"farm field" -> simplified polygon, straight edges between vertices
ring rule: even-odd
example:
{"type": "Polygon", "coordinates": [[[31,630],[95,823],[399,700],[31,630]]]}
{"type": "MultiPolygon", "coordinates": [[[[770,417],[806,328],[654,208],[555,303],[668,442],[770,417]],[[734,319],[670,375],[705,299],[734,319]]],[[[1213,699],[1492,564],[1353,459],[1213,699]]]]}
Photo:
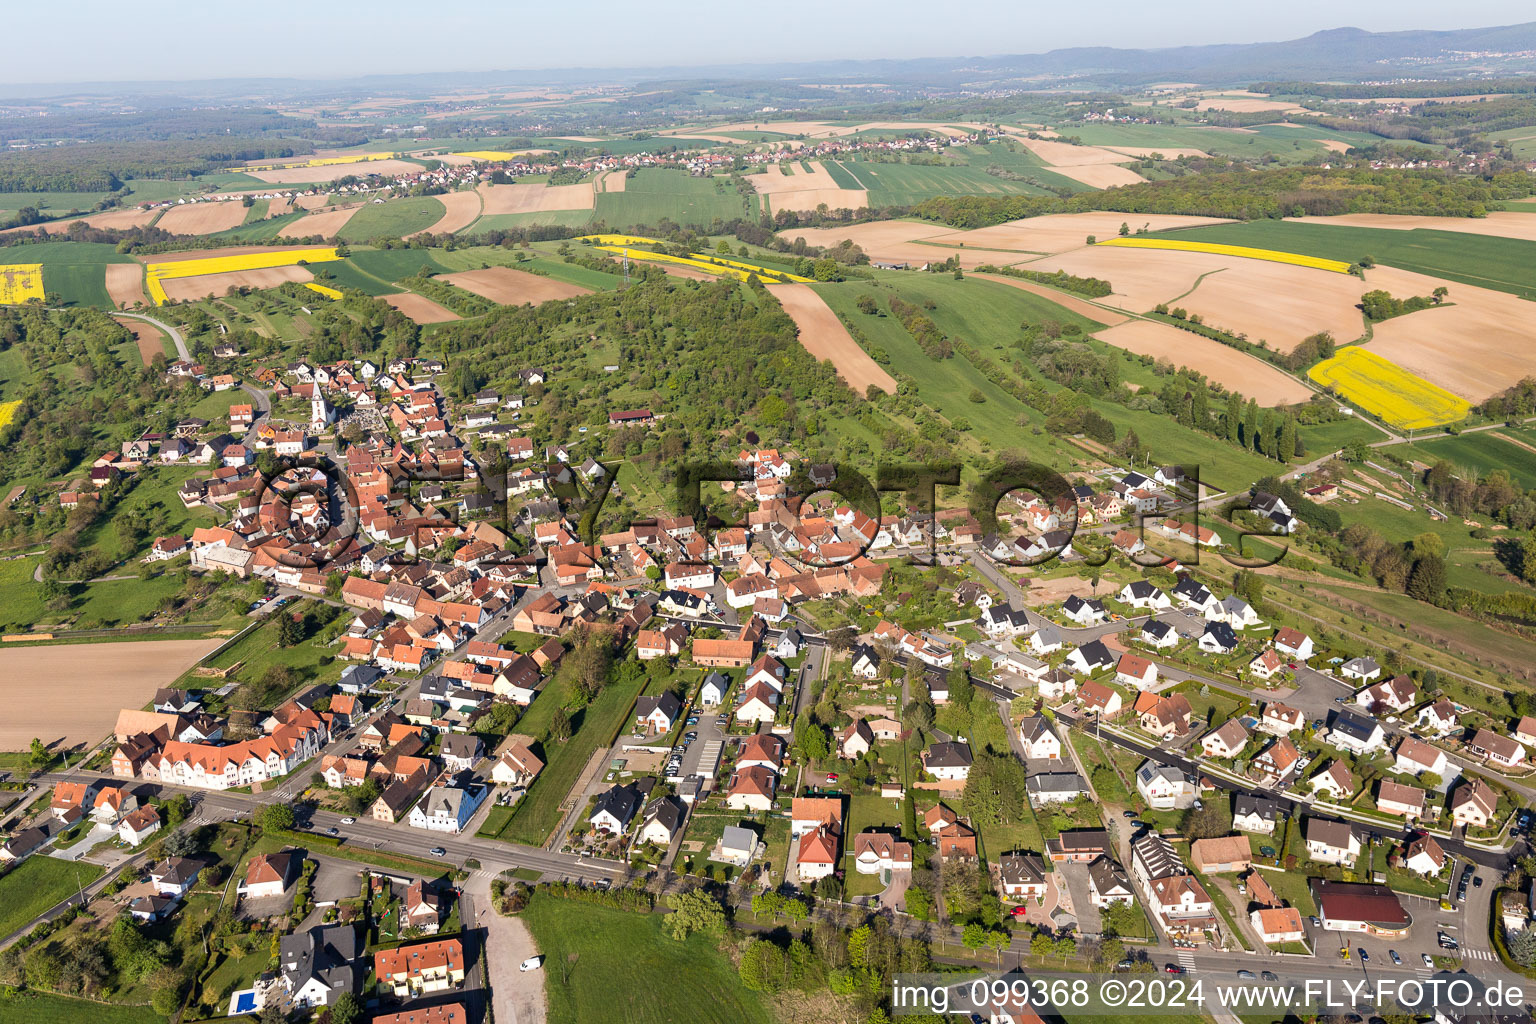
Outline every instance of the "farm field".
{"type": "Polygon", "coordinates": [[[6,263],[42,264],[45,292],[58,296],[65,305],[88,305],[106,307],[112,305],[105,286],[104,264],[131,262],[130,258],[117,252],[112,244],[64,241],[28,242],[7,248],[0,256],[6,263]]]}
{"type": "Polygon", "coordinates": [[[441,280],[503,305],[537,304],[552,300],[569,298],[590,293],[590,289],[503,266],[444,275],[441,280]]]}
{"type": "Polygon", "coordinates": [[[801,345],[819,360],[830,360],[837,369],[839,375],[857,394],[864,395],[869,387],[875,387],[889,394],[895,394],[896,381],[861,349],[820,295],[807,284],[777,284],[769,286],[769,290],[781,303],[798,326],[801,345]]]}
{"type": "Polygon", "coordinates": [[[1327,259],[1282,251],[1187,240],[1132,236],[1107,238],[1097,243],[1101,245],[1197,252],[1274,262],[1339,273],[1348,273],[1349,262],[1327,259]]]}
{"type": "Polygon", "coordinates": [[[422,324],[446,322],[460,319],[459,315],[424,296],[410,292],[382,295],[384,301],[416,322],[422,324]]]}
{"type": "Polygon", "coordinates": [[[1480,477],[1496,469],[1506,470],[1514,482],[1525,488],[1536,488],[1536,444],[1536,436],[1527,431],[1524,437],[1515,429],[1500,428],[1495,430],[1473,432],[1455,436],[1416,441],[1411,445],[1393,448],[1394,453],[1432,465],[1438,460],[1446,460],[1458,467],[1466,468],[1480,477]]]}
{"type": "Polygon", "coordinates": [[[551,969],[542,971],[551,1024],[578,1024],[602,1018],[620,1019],[641,1024],[670,1024],[681,1019],[700,1024],[768,1024],[772,1019],[755,994],[744,988],[731,962],[713,938],[698,932],[679,944],[663,936],[660,915],[623,911],[538,895],[521,914],[551,969]]]}
{"type": "Polygon", "coordinates": [[[228,230],[243,225],[248,210],[240,203],[233,200],[190,203],[166,210],[156,223],[157,227],[171,234],[184,235],[206,235],[228,230]]]}
{"type": "Polygon", "coordinates": [[[1135,320],[1097,332],[1096,337],[1101,341],[1135,353],[1168,360],[1176,366],[1187,366],[1226,388],[1257,399],[1261,405],[1270,407],[1307,401],[1314,392],[1299,381],[1263,360],[1212,339],[1162,323],[1148,320],[1135,320]]]}
{"type": "Polygon", "coordinates": [[[355,158],[347,162],[329,163],[318,166],[304,166],[265,170],[253,170],[245,173],[254,181],[275,184],[303,184],[332,182],[347,176],[364,177],[370,175],[390,176],[419,172],[422,165],[410,161],[390,159],[360,161],[355,158]]]}
{"type": "Polygon", "coordinates": [[[1115,310],[1099,306],[1088,300],[1046,285],[1023,279],[1000,274],[984,273],[974,273],[969,276],[984,280],[992,281],[1022,290],[1054,302],[1087,318],[1096,320],[1109,327],[1127,321],[1127,317],[1115,310]]]}
{"type": "Polygon", "coordinates": [[[271,287],[284,281],[307,281],[312,275],[298,263],[321,263],[340,259],[333,247],[253,247],[199,251],[148,257],[146,278],[148,294],[158,306],[170,298],[197,298],[207,294],[221,294],[231,284],[248,284],[253,287],[271,287]],[[166,281],[174,282],[170,289],[165,286],[166,281]],[[216,278],[207,282],[194,279],[216,278]]]}
{"type": "Polygon", "coordinates": [[[1532,241],[1536,241],[1536,219],[1524,213],[1495,211],[1482,218],[1471,218],[1374,214],[1347,214],[1335,216],[1290,218],[1291,222],[1319,226],[1390,230],[1422,230],[1445,231],[1532,241]]]}
{"type": "Polygon", "coordinates": [[[875,206],[911,206],[939,195],[1045,195],[1047,190],[1027,182],[1009,180],[985,173],[981,168],[959,164],[936,166],[862,161],[854,159],[844,159],[836,162],[867,194],[868,204],[875,206]]]}
{"type": "Polygon", "coordinates": [[[366,203],[336,231],[337,238],[350,242],[361,242],[380,237],[397,238],[426,229],[442,220],[448,214],[445,205],[434,197],[416,197],[380,203],[366,203]]]}
{"type": "Polygon", "coordinates": [[[1378,140],[1368,134],[1337,131],[1311,126],[1274,124],[1257,126],[1247,131],[1214,126],[1184,125],[1086,124],[1073,127],[1072,133],[1090,145],[1143,155],[1157,152],[1174,159],[1185,149],[1252,159],[1269,152],[1283,163],[1303,162],[1339,145],[1369,145],[1378,140]]]}
{"type": "MultiPolygon", "coordinates": [[[[918,236],[929,244],[1012,251],[1028,254],[1051,254],[1084,247],[1089,236],[1111,240],[1123,225],[1132,231],[1160,231],[1222,223],[1219,219],[1193,216],[1104,212],[1053,214],[1016,220],[985,228],[918,236]]],[[[1008,262],[1000,257],[997,262],[1008,262]]]]}
{"type": "Polygon", "coordinates": [[[145,366],[149,366],[156,355],[165,355],[168,359],[174,357],[168,344],[169,338],[158,328],[141,320],[122,318],[117,321],[132,333],[141,358],[145,366]]]}
{"type": "Polygon", "coordinates": [[[813,211],[822,203],[830,209],[858,209],[868,205],[867,194],[861,189],[843,187],[838,179],[832,176],[821,161],[813,161],[809,172],[800,164],[794,164],[795,173],[786,175],[777,163],[767,164],[763,173],[752,175],[749,179],[760,194],[769,197],[771,210],[813,211]]]}
{"type": "Polygon", "coordinates": [[[120,708],[144,705],[158,687],[168,685],[222,641],[206,639],[124,642],[0,648],[0,693],[11,693],[13,710],[0,725],[0,750],[25,750],[34,736],[48,743],[62,741],[66,746],[97,741],[110,732],[120,708]],[[25,688],[34,679],[70,680],[72,698],[68,703],[22,700],[25,688]]]}
{"type": "Polygon", "coordinates": [[[1286,353],[1313,333],[1326,330],[1342,341],[1355,340],[1365,327],[1356,304],[1369,286],[1357,277],[1287,264],[1200,251],[1171,250],[1099,244],[1020,265],[1026,270],[1057,271],[1109,280],[1115,292],[1098,301],[1136,313],[1149,311],[1162,302],[1202,315],[1205,323],[1286,353]]]}
{"type": "Polygon", "coordinates": [[[1398,230],[1323,225],[1309,221],[1260,220],[1177,231],[1176,237],[1202,241],[1271,248],[1323,258],[1353,262],[1370,254],[1378,264],[1536,299],[1536,243],[1519,239],[1472,235],[1463,232],[1425,229],[1398,230]]]}
{"type": "Polygon", "coordinates": [[[1391,267],[1378,266],[1366,272],[1367,282],[1396,296],[1430,295],[1437,286],[1447,285],[1450,293],[1447,304],[1422,310],[1376,324],[1368,349],[1476,404],[1530,375],[1531,302],[1505,292],[1454,283],[1391,267]]]}
{"type": "Polygon", "coordinates": [[[282,226],[281,233],[289,237],[298,238],[309,238],[315,236],[326,238],[335,238],[361,210],[359,206],[349,204],[342,206],[324,206],[306,214],[302,214],[282,226]]]}
{"type": "Polygon", "coordinates": [[[1467,402],[1430,382],[1405,370],[1373,352],[1359,346],[1342,349],[1339,354],[1312,367],[1308,375],[1317,383],[1330,387],[1337,393],[1391,425],[1404,429],[1420,429],[1451,423],[1464,418],[1470,410],[1467,402]]]}
{"type": "Polygon", "coordinates": [[[132,262],[117,264],[108,264],[105,268],[105,287],[111,303],[116,306],[131,306],[136,303],[147,304],[147,298],[144,291],[144,270],[140,264],[132,262]]]}
{"type": "Polygon", "coordinates": [[[446,193],[435,198],[443,207],[445,212],[438,221],[414,233],[450,234],[468,227],[481,216],[483,209],[482,197],[473,189],[446,193]]]}
{"type": "Polygon", "coordinates": [[[541,182],[502,185],[484,184],[479,189],[485,216],[525,213],[537,213],[567,210],[591,210],[594,206],[594,191],[591,183],[551,186],[541,182]]]}
{"type": "Polygon", "coordinates": [[[128,208],[71,216],[65,215],[55,220],[36,225],[4,229],[0,235],[25,232],[30,234],[40,231],[49,234],[62,234],[67,232],[72,224],[82,221],[92,227],[103,229],[117,229],[124,230],[151,224],[163,211],[128,208]]]}
{"type": "Polygon", "coordinates": [[[21,304],[34,300],[41,301],[45,298],[43,282],[42,264],[0,264],[0,305],[21,304]]]}
{"type": "Polygon", "coordinates": [[[623,191],[599,193],[589,208],[594,210],[592,219],[620,228],[636,225],[653,225],[666,218],[685,225],[706,226],[717,217],[724,220],[756,213],[758,199],[737,194],[727,178],[696,178],[685,172],[655,168],[641,168],[626,183],[623,191]]]}

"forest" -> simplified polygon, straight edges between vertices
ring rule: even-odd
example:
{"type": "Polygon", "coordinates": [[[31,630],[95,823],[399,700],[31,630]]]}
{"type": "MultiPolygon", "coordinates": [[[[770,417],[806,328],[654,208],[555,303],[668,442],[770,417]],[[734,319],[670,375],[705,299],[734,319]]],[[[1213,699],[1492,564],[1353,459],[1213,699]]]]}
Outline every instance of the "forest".
{"type": "Polygon", "coordinates": [[[915,206],[913,215],[963,228],[978,228],[1030,216],[1099,210],[1133,213],[1181,214],[1247,220],[1363,213],[1474,217],[1485,216],[1493,203],[1536,195],[1536,177],[1526,174],[1503,174],[1487,178],[1462,176],[1431,170],[1376,170],[1369,167],[1316,168],[1294,167],[1281,169],[1237,170],[1142,183],[1064,198],[1008,195],[935,197],[915,206]]]}

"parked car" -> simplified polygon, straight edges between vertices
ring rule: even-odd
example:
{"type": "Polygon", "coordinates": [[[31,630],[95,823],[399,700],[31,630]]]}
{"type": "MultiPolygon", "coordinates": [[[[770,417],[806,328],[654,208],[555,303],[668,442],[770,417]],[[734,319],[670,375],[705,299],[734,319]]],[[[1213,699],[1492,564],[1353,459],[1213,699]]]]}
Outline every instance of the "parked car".
{"type": "Polygon", "coordinates": [[[543,956],[535,956],[522,961],[517,969],[521,972],[527,972],[537,970],[542,964],[543,956]]]}
{"type": "Polygon", "coordinates": [[[1396,950],[1389,950],[1389,957],[1395,965],[1401,965],[1402,961],[1396,950]]]}
{"type": "Polygon", "coordinates": [[[1420,955],[1425,966],[1429,968],[1434,968],[1434,962],[1429,954],[1425,953],[1420,955]]]}
{"type": "Polygon", "coordinates": [[[1257,980],[1256,975],[1252,971],[1244,969],[1237,972],[1238,978],[1244,980],[1257,980]]]}
{"type": "Polygon", "coordinates": [[[1271,971],[1266,970],[1261,972],[1261,979],[1266,982],[1271,983],[1278,983],[1279,980],[1277,975],[1271,971]]]}
{"type": "Polygon", "coordinates": [[[1362,946],[1357,950],[1362,963],[1366,963],[1369,962],[1369,954],[1362,946]]]}

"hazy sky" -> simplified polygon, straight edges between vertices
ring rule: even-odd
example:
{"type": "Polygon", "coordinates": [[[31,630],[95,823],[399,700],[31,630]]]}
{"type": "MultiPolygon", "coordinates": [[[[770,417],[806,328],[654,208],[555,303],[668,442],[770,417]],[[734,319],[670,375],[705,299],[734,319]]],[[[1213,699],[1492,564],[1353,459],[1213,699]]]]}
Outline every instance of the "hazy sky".
{"type": "Polygon", "coordinates": [[[1184,44],[1281,40],[1348,25],[1374,31],[1465,28],[1519,23],[1536,17],[1529,0],[1484,0],[1455,4],[1426,0],[1291,0],[1278,4],[1234,3],[1230,0],[1122,0],[1070,3],[1035,0],[855,0],[777,0],[769,4],[704,0],[454,0],[450,2],[265,0],[254,4],[211,4],[203,0],[159,0],[132,13],[117,0],[6,4],[6,48],[0,83],[191,79],[257,76],[324,78],[383,73],[566,67],[641,67],[682,64],[1027,53],[1074,46],[1157,47],[1184,44]]]}

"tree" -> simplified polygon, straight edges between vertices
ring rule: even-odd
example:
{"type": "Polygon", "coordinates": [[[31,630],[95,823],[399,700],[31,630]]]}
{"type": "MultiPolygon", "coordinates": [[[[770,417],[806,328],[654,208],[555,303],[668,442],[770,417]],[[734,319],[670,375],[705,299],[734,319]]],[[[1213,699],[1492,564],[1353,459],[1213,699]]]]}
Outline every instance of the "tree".
{"type": "Polygon", "coordinates": [[[280,614],[277,626],[277,642],[279,647],[284,648],[292,647],[303,640],[304,631],[299,617],[295,614],[280,614]]]}
{"type": "Polygon", "coordinates": [[[361,1020],[364,1008],[358,996],[351,992],[344,992],[339,997],[330,1007],[329,1011],[331,1024],[356,1024],[361,1020]]]}
{"type": "Polygon", "coordinates": [[[550,736],[559,742],[563,743],[570,739],[572,734],[572,726],[568,715],[563,706],[556,708],[551,717],[550,726],[550,736]]]}
{"type": "Polygon", "coordinates": [[[782,985],[786,972],[786,959],[783,950],[772,942],[762,939],[752,939],[743,950],[738,971],[743,985],[751,991],[768,992],[777,991],[782,985]]]}
{"type": "Polygon", "coordinates": [[[964,707],[970,704],[974,696],[974,688],[968,672],[965,667],[956,662],[950,670],[947,676],[950,702],[964,707]]]}
{"type": "Polygon", "coordinates": [[[1447,584],[1447,571],[1444,559],[1437,555],[1427,554],[1414,561],[1406,583],[1406,591],[1408,595],[1426,603],[1436,603],[1443,599],[1447,584]]]}
{"type": "Polygon", "coordinates": [[[28,762],[30,769],[34,772],[40,772],[47,768],[52,759],[50,751],[40,738],[34,738],[31,742],[29,750],[28,762]]]}
{"type": "Polygon", "coordinates": [[[908,729],[925,732],[931,729],[934,723],[934,706],[928,701],[912,700],[903,708],[902,717],[903,725],[908,729]]]}
{"type": "Polygon", "coordinates": [[[1287,462],[1295,456],[1298,438],[1296,421],[1293,414],[1287,413],[1283,418],[1280,429],[1277,457],[1281,462],[1287,462]]]}
{"type": "Polygon", "coordinates": [[[967,949],[976,950],[987,944],[987,930],[979,923],[973,922],[966,925],[963,932],[962,942],[967,949]]]}
{"type": "Polygon", "coordinates": [[[1191,807],[1182,818],[1181,833],[1191,839],[1215,838],[1226,834],[1229,830],[1229,823],[1215,800],[1198,808],[1191,807]]]}
{"type": "Polygon", "coordinates": [[[1527,928],[1515,934],[1509,939],[1508,948],[1511,959],[1521,966],[1527,968],[1536,967],[1536,929],[1527,928]]]}
{"type": "Polygon", "coordinates": [[[270,831],[274,832],[292,830],[295,825],[295,817],[293,809],[290,805],[281,803],[273,803],[265,806],[260,813],[259,822],[261,828],[265,831],[270,831]]]}
{"type": "Polygon", "coordinates": [[[866,924],[849,932],[847,939],[847,948],[850,964],[856,968],[862,968],[868,966],[868,958],[872,936],[872,929],[866,924]]]}
{"type": "Polygon", "coordinates": [[[1261,449],[1258,437],[1258,407],[1256,399],[1250,398],[1245,413],[1243,436],[1244,445],[1257,451],[1261,449]]]}
{"type": "Polygon", "coordinates": [[[189,817],[193,809],[191,801],[186,794],[178,793],[165,803],[164,807],[165,815],[165,828],[174,829],[189,817]]]}
{"type": "Polygon", "coordinates": [[[712,935],[723,935],[726,923],[724,909],[718,900],[698,888],[670,896],[668,901],[674,912],[665,919],[666,930],[673,939],[681,941],[696,932],[712,935]]]}

